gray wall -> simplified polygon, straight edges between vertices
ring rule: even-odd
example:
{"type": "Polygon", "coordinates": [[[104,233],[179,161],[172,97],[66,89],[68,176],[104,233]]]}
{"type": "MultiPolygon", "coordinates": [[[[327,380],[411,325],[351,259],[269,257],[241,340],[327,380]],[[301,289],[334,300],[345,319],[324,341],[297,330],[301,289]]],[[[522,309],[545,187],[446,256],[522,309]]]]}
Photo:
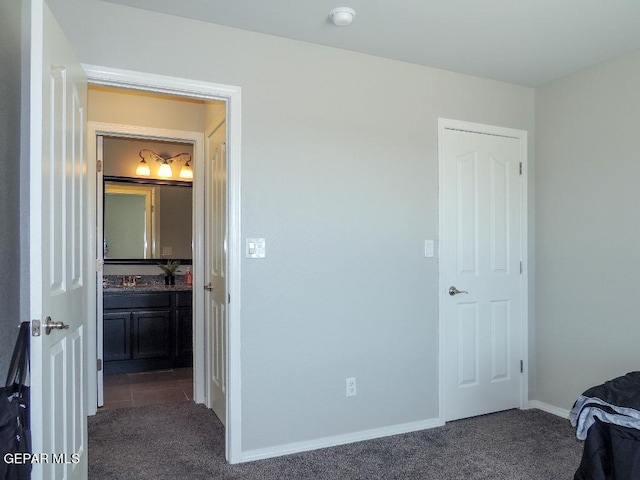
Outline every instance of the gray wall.
{"type": "Polygon", "coordinates": [[[325,47],[168,16],[94,0],[50,0],[50,4],[82,62],[242,86],[242,236],[267,238],[267,259],[242,261],[242,449],[248,451],[438,417],[438,260],[423,258],[423,239],[437,238],[437,120],[438,116],[525,129],[534,141],[534,93],[531,89],[325,47]],[[345,399],[345,377],[357,376],[358,396],[345,399]],[[169,35],[148,35],[149,31],[173,33],[169,35]]]}
{"type": "Polygon", "coordinates": [[[0,4],[0,148],[2,154],[2,173],[0,177],[0,261],[3,273],[0,277],[0,351],[0,382],[4,383],[20,320],[20,171],[21,145],[21,44],[22,2],[18,0],[3,0],[0,4]]]}
{"type": "Polygon", "coordinates": [[[640,202],[640,158],[638,154],[638,129],[640,125],[640,50],[542,87],[536,90],[536,175],[537,347],[536,354],[537,366],[536,399],[570,410],[577,396],[588,387],[640,367],[640,304],[636,301],[640,260],[639,206],[640,202]]]}

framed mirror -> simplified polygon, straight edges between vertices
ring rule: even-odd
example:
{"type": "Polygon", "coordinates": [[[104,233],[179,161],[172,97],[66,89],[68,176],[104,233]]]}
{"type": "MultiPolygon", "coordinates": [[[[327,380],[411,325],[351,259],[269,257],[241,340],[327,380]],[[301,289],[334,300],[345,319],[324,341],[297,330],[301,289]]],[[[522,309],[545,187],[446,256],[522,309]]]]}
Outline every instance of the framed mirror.
{"type": "Polygon", "coordinates": [[[104,231],[103,247],[105,263],[119,264],[128,263],[156,263],[168,260],[180,260],[180,264],[192,264],[192,186],[191,182],[109,176],[105,176],[103,207],[104,231]]]}

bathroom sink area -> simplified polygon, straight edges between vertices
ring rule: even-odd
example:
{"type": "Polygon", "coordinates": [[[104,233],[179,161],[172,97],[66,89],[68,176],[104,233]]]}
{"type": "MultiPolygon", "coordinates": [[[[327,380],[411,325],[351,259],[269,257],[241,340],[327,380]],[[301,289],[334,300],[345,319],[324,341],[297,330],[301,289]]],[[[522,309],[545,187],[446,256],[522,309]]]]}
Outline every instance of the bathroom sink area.
{"type": "Polygon", "coordinates": [[[165,285],[164,280],[164,276],[160,275],[126,276],[116,275],[104,276],[103,287],[103,292],[129,292],[133,293],[155,292],[192,291],[192,285],[184,283],[184,275],[176,275],[174,285],[165,285]]]}

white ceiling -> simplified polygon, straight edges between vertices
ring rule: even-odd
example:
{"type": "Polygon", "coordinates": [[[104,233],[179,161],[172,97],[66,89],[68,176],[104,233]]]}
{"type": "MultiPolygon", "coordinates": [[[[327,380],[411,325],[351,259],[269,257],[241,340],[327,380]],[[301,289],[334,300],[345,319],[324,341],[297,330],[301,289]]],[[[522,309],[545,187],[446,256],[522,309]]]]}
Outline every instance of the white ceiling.
{"type": "Polygon", "coordinates": [[[248,30],[380,56],[527,86],[537,86],[629,51],[640,49],[640,0],[277,0],[104,0],[110,2],[248,30]],[[350,27],[333,27],[328,18],[329,10],[340,5],[356,9],[356,18],[350,27]]]}

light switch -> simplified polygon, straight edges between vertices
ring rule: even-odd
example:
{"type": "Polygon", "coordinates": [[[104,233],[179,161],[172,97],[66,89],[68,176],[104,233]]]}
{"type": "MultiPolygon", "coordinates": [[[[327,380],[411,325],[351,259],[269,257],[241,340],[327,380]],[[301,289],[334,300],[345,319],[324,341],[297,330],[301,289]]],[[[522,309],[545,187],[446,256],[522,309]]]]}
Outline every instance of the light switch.
{"type": "Polygon", "coordinates": [[[428,239],[426,239],[424,245],[424,254],[426,258],[430,258],[434,257],[434,240],[428,239]]]}
{"type": "Polygon", "coordinates": [[[246,238],[246,258],[266,258],[266,242],[264,238],[246,238]]]}

